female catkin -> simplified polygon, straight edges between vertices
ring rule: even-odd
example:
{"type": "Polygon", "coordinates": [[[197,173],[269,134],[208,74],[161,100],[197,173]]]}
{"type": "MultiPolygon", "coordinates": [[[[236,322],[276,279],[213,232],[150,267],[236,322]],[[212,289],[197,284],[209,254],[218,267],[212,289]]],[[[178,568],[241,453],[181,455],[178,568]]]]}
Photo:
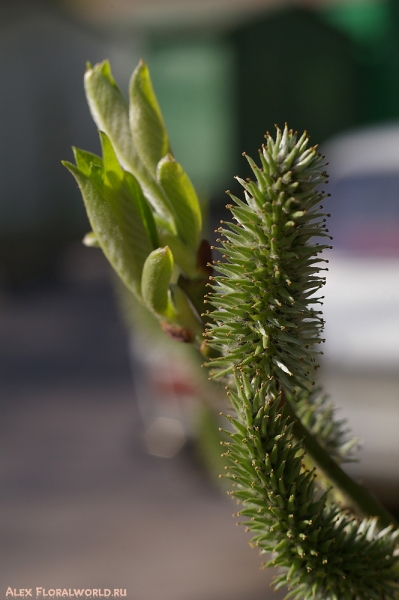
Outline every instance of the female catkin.
{"type": "MultiPolygon", "coordinates": [[[[268,133],[266,145],[260,150],[261,169],[247,156],[256,181],[238,179],[244,189],[245,201],[231,195],[234,204],[228,205],[236,223],[222,224],[220,246],[224,261],[216,261],[214,265],[219,274],[211,281],[212,291],[206,299],[214,308],[205,335],[208,345],[217,351],[217,357],[208,361],[212,378],[221,378],[227,383],[236,418],[229,417],[234,429],[224,455],[231,460],[227,475],[234,481],[232,495],[245,506],[238,514],[246,518],[247,528],[255,533],[251,544],[274,555],[268,565],[281,566],[282,572],[275,580],[276,588],[287,584],[291,590],[287,597],[320,600],[342,600],[395,599],[399,581],[395,553],[396,532],[391,527],[378,532],[375,518],[361,521],[326,501],[328,494],[317,485],[315,469],[309,470],[303,464],[303,443],[292,434],[293,422],[285,407],[299,398],[303,417],[308,411],[309,423],[318,421],[313,415],[325,404],[314,391],[314,373],[323,324],[321,311],[316,309],[322,299],[317,294],[326,280],[321,274],[325,260],[322,252],[331,246],[317,242],[320,237],[331,239],[326,228],[326,215],[319,204],[326,195],[318,187],[326,181],[323,159],[314,146],[309,148],[306,132],[300,138],[286,127],[273,140],[268,133]]],[[[339,451],[342,433],[339,422],[332,428],[321,428],[321,441],[339,451]]]]}

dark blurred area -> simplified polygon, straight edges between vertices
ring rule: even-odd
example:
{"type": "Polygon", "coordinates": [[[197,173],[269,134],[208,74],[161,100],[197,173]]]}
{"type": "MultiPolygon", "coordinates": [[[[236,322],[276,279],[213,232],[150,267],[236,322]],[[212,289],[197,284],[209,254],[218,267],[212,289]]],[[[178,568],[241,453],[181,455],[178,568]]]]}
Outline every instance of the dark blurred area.
{"type": "Polygon", "coordinates": [[[399,241],[399,1],[391,0],[275,2],[263,0],[170,1],[84,0],[35,1],[1,0],[0,5],[0,319],[1,492],[5,587],[127,588],[127,598],[145,600],[213,600],[266,599],[272,574],[258,571],[261,560],[246,546],[244,532],[231,526],[234,507],[193,452],[192,419],[195,391],[172,371],[183,360],[158,339],[132,331],[123,318],[126,308],[100,250],[84,248],[80,242],[89,227],[78,188],[60,161],[72,159],[71,145],[99,153],[98,136],[85,100],[83,84],[84,63],[110,59],[115,79],[126,94],[129,78],[140,57],[147,61],[176,155],[191,176],[202,198],[209,201],[209,232],[225,213],[225,188],[240,193],[233,175],[249,176],[242,150],[255,157],[265,132],[285,123],[300,131],[306,128],[330,161],[331,232],[336,240],[326,284],[326,350],[320,378],[365,444],[360,463],[352,468],[354,475],[363,478],[391,509],[398,511],[399,349],[399,241]]]}
{"type": "Polygon", "coordinates": [[[319,145],[335,135],[360,126],[393,121],[399,116],[399,7],[395,0],[290,4],[251,1],[246,8],[239,2],[201,3],[148,3],[139,2],[125,3],[120,0],[111,12],[106,2],[41,1],[3,0],[0,4],[0,58],[2,114],[0,122],[2,145],[0,160],[2,191],[0,199],[0,268],[6,285],[56,275],[58,258],[70,240],[79,240],[89,228],[76,184],[60,164],[60,158],[71,159],[71,145],[99,152],[98,137],[85,101],[82,79],[86,61],[93,63],[110,57],[116,77],[125,92],[129,76],[141,55],[149,64],[156,90],[173,142],[174,150],[202,194],[210,199],[215,212],[224,204],[223,189],[234,186],[232,172],[248,172],[240,154],[244,150],[255,157],[264,132],[287,122],[294,130],[307,130],[319,145]]]}

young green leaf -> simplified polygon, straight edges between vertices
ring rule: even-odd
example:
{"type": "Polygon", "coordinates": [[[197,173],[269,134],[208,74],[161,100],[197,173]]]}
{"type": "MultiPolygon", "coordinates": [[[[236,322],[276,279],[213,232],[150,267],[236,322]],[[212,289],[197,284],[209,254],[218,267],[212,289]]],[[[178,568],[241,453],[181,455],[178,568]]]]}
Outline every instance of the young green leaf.
{"type": "Polygon", "coordinates": [[[151,252],[144,264],[142,276],[142,294],[145,305],[159,318],[164,318],[169,321],[174,321],[176,318],[175,310],[171,300],[169,287],[173,271],[174,264],[173,255],[169,248],[166,246],[163,248],[159,248],[151,252]]]}
{"type": "Polygon", "coordinates": [[[198,199],[194,188],[188,176],[179,163],[175,161],[171,155],[166,155],[159,163],[157,167],[157,178],[162,187],[169,199],[176,213],[176,222],[178,235],[185,243],[189,247],[196,253],[200,239],[202,224],[201,212],[198,199]]]}
{"type": "Polygon", "coordinates": [[[117,189],[122,186],[126,191],[130,190],[131,195],[136,204],[136,207],[140,214],[141,220],[152,242],[152,247],[159,247],[158,235],[154,219],[153,214],[143,194],[140,186],[136,179],[127,171],[123,171],[118,161],[117,157],[110,140],[104,132],[100,132],[103,156],[104,172],[104,183],[111,189],[117,189]]]}
{"type": "Polygon", "coordinates": [[[131,130],[137,150],[144,164],[147,168],[151,175],[155,177],[157,163],[170,151],[170,147],[166,129],[161,112],[152,85],[148,68],[144,62],[140,61],[132,76],[130,84],[130,108],[129,113],[131,130]]]}
{"type": "Polygon", "coordinates": [[[182,289],[178,285],[171,282],[174,265],[173,255],[169,248],[166,246],[155,250],[148,256],[143,269],[142,282],[142,294],[145,305],[161,322],[163,328],[167,334],[181,341],[190,342],[194,341],[195,336],[202,336],[203,326],[193,307],[182,289]]]}
{"type": "Polygon", "coordinates": [[[140,219],[144,226],[151,241],[153,249],[159,246],[159,239],[153,213],[145,197],[144,196],[140,185],[136,178],[129,173],[125,172],[125,181],[130,191],[131,197],[135,199],[137,208],[140,215],[140,219]]]}
{"type": "MultiPolygon", "coordinates": [[[[131,195],[131,186],[127,185],[125,180],[121,181],[118,187],[110,187],[103,168],[96,165],[89,177],[73,164],[64,162],[64,164],[74,176],[80,188],[95,238],[112,266],[130,290],[141,299],[141,276],[144,263],[148,255],[153,249],[152,241],[145,223],[142,219],[142,212],[140,203],[146,199],[131,195]]],[[[126,178],[133,178],[131,174],[126,173],[126,178]]]]}
{"type": "Polygon", "coordinates": [[[116,85],[111,73],[108,60],[86,70],[84,81],[87,100],[93,118],[99,130],[105,132],[109,138],[122,167],[133,174],[139,181],[144,193],[155,209],[173,224],[174,212],[167,198],[155,180],[150,174],[141,159],[134,144],[129,122],[129,111],[127,102],[116,85]]]}
{"type": "Polygon", "coordinates": [[[99,130],[105,132],[111,140],[121,165],[126,169],[133,172],[137,171],[139,164],[139,158],[133,140],[129,125],[128,104],[112,78],[109,62],[105,61],[87,70],[84,77],[85,92],[92,116],[99,130]]]}
{"type": "Polygon", "coordinates": [[[87,176],[89,176],[92,169],[92,165],[102,166],[103,162],[101,158],[93,153],[89,152],[73,147],[73,151],[77,167],[87,176]]]}
{"type": "Polygon", "coordinates": [[[116,154],[109,138],[104,132],[100,132],[100,136],[102,149],[104,171],[108,181],[107,183],[112,187],[113,183],[117,186],[120,185],[121,181],[123,180],[124,174],[123,170],[117,158],[116,154]]]}

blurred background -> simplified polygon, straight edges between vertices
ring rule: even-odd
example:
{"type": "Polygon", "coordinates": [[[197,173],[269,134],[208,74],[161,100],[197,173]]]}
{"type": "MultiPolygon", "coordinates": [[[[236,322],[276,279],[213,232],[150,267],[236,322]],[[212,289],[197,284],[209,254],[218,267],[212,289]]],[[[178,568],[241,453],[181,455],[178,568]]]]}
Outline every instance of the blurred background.
{"type": "Polygon", "coordinates": [[[236,191],[233,175],[249,176],[242,150],[255,157],[265,131],[285,123],[297,130],[307,129],[329,161],[330,231],[334,238],[325,291],[326,345],[319,379],[363,443],[359,462],[349,466],[393,510],[399,512],[399,22],[399,0],[47,0],[0,0],[0,282],[1,530],[4,597],[6,587],[127,588],[127,598],[142,600],[232,600],[267,598],[271,574],[258,570],[262,559],[246,545],[243,529],[234,527],[230,514],[236,509],[215,476],[220,470],[214,412],[220,400],[199,375],[198,364],[149,328],[144,330],[130,299],[116,284],[100,252],[80,245],[89,227],[77,186],[59,161],[72,158],[71,145],[100,153],[98,136],[85,101],[82,79],[86,63],[110,59],[115,79],[126,94],[130,76],[140,57],[148,62],[175,153],[208,203],[209,236],[224,213],[225,189],[236,191]]]}

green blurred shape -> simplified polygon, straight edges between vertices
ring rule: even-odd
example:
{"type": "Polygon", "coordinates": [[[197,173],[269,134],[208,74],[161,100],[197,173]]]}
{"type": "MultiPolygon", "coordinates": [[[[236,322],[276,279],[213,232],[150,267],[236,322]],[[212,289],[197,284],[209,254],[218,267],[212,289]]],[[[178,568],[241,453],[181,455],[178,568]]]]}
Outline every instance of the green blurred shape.
{"type": "Polygon", "coordinates": [[[329,5],[321,8],[319,12],[320,16],[327,22],[343,32],[347,34],[357,41],[368,45],[377,43],[381,43],[390,29],[390,20],[389,7],[388,3],[384,1],[366,0],[355,1],[329,5]]]}
{"type": "Polygon", "coordinates": [[[151,76],[170,137],[173,142],[173,154],[189,175],[201,196],[220,192],[221,187],[230,179],[234,153],[234,105],[232,85],[233,69],[231,48],[220,35],[208,36],[195,34],[190,38],[180,33],[173,35],[154,35],[149,41],[148,49],[145,55],[151,72],[151,76]]]}

